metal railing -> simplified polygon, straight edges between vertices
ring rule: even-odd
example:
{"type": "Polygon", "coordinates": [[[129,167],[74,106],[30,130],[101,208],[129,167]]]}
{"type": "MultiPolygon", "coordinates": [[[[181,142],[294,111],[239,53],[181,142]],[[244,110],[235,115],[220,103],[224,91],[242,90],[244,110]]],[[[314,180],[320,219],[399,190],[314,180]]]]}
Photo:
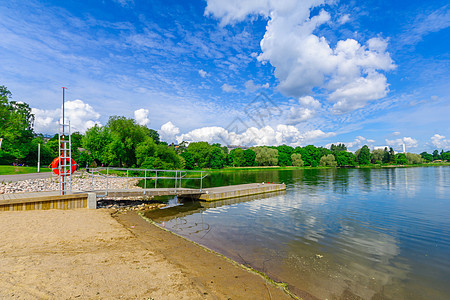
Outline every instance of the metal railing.
{"type": "Polygon", "coordinates": [[[200,180],[200,187],[199,191],[202,192],[204,178],[210,174],[206,171],[178,170],[146,169],[137,169],[109,167],[99,167],[95,168],[90,168],[86,170],[86,174],[91,178],[91,190],[94,190],[94,178],[102,178],[105,182],[105,196],[107,196],[110,189],[110,182],[115,179],[126,179],[126,189],[130,188],[129,184],[130,180],[144,180],[144,195],[147,189],[152,188],[156,189],[158,185],[158,181],[169,180],[174,180],[174,193],[177,194],[177,188],[181,189],[183,180],[200,180]],[[154,180],[154,187],[147,187],[147,180],[154,180]],[[200,176],[190,176],[195,174],[200,176]]]}

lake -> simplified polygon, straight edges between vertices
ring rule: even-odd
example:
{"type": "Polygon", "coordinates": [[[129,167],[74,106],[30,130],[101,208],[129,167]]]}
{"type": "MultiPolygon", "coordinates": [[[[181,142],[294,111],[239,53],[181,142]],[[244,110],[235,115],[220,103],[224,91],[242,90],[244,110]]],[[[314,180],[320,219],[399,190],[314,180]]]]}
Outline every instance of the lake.
{"type": "Polygon", "coordinates": [[[256,182],[284,182],[287,186],[286,192],[233,199],[210,203],[192,202],[147,214],[154,221],[174,232],[266,274],[274,280],[287,283],[291,291],[304,298],[339,299],[450,299],[450,167],[436,167],[367,169],[309,169],[244,171],[212,173],[203,184],[207,186],[215,186],[256,182]]]}

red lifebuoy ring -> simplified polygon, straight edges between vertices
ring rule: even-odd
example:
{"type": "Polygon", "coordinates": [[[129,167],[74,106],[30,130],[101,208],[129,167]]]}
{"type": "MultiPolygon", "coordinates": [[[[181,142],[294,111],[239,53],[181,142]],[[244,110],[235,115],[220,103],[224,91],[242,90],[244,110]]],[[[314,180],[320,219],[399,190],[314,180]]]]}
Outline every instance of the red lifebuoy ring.
{"type": "MultiPolygon", "coordinates": [[[[63,162],[63,158],[61,157],[56,157],[52,162],[49,167],[51,167],[53,172],[58,175],[60,174],[59,166],[60,162],[63,162]]],[[[76,171],[77,166],[75,161],[71,158],[66,158],[66,162],[70,163],[70,168],[66,170],[66,175],[72,174],[76,171]]]]}

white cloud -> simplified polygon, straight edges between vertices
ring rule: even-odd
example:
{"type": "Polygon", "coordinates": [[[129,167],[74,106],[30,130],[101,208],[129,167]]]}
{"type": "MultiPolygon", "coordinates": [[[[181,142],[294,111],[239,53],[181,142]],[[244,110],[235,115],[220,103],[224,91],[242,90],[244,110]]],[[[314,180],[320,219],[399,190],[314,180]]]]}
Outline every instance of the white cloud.
{"type": "Polygon", "coordinates": [[[330,94],[329,99],[336,102],[333,106],[334,113],[343,113],[364,107],[369,100],[384,98],[388,91],[388,87],[385,76],[377,73],[374,73],[366,77],[361,77],[350,83],[336,90],[330,94]]]}
{"type": "Polygon", "coordinates": [[[269,86],[269,84],[268,83],[261,85],[255,84],[253,80],[248,80],[245,84],[245,88],[250,91],[253,92],[262,88],[268,88],[269,86]]]}
{"type": "Polygon", "coordinates": [[[415,148],[418,146],[418,142],[416,139],[409,137],[404,137],[402,138],[392,140],[386,139],[385,140],[386,144],[390,146],[390,147],[397,148],[397,149],[401,148],[404,143],[406,148],[406,149],[411,148],[415,148]]]}
{"type": "Polygon", "coordinates": [[[338,21],[340,24],[344,24],[350,21],[350,15],[348,14],[344,14],[346,15],[342,15],[339,19],[338,21]]]}
{"type": "Polygon", "coordinates": [[[299,97],[299,103],[303,106],[304,106],[316,109],[321,107],[321,105],[319,101],[310,96],[299,97]]]}
{"type": "Polygon", "coordinates": [[[148,117],[149,113],[149,110],[147,109],[141,108],[141,109],[134,111],[134,117],[137,123],[137,124],[141,125],[146,126],[148,125],[150,121],[148,117]]]}
{"type": "MultiPolygon", "coordinates": [[[[83,132],[97,124],[101,125],[98,121],[100,114],[95,111],[92,106],[80,100],[75,100],[73,101],[66,101],[65,106],[65,122],[70,123],[72,132],[78,131],[83,132]]],[[[62,109],[48,110],[43,110],[35,108],[32,108],[32,112],[35,116],[34,130],[38,133],[53,134],[59,132],[59,123],[62,122],[62,109]]]]}
{"type": "MultiPolygon", "coordinates": [[[[263,63],[268,62],[275,67],[275,75],[280,82],[278,88],[285,95],[298,98],[310,93],[314,87],[324,88],[330,93],[329,100],[335,103],[334,112],[345,112],[357,109],[366,105],[368,101],[382,98],[388,93],[388,87],[386,77],[379,71],[388,71],[395,67],[389,53],[386,52],[387,42],[380,38],[372,38],[364,46],[354,39],[340,40],[333,49],[325,38],[314,34],[321,25],[330,22],[331,16],[323,9],[317,14],[311,17],[310,9],[323,5],[325,1],[321,0],[301,1],[279,1],[275,0],[257,1],[248,1],[232,0],[228,1],[208,0],[205,13],[220,19],[222,25],[230,24],[241,21],[250,16],[263,16],[269,18],[264,37],[261,42],[262,53],[258,56],[258,60],[263,63]]],[[[348,18],[343,17],[343,21],[348,18]]]]}
{"type": "Polygon", "coordinates": [[[236,91],[233,86],[232,86],[228,84],[223,84],[221,87],[221,89],[225,92],[234,92],[236,91]]]}
{"type": "Polygon", "coordinates": [[[201,77],[204,78],[206,77],[207,73],[207,72],[201,69],[198,71],[198,72],[201,77]]]}
{"type": "Polygon", "coordinates": [[[330,148],[332,144],[336,144],[334,145],[340,144],[344,144],[348,149],[353,148],[351,149],[356,150],[362,147],[362,146],[367,145],[369,148],[373,148],[373,143],[375,143],[375,140],[372,139],[368,139],[362,136],[358,136],[351,142],[336,142],[327,144],[325,147],[330,148]]]}
{"type": "Polygon", "coordinates": [[[393,136],[397,136],[401,134],[401,133],[397,131],[392,133],[393,136]]]}
{"type": "Polygon", "coordinates": [[[176,135],[180,133],[180,129],[173,124],[173,123],[169,121],[161,126],[161,128],[159,131],[162,140],[169,142],[171,142],[175,141],[176,137],[176,135]]]}
{"type": "Polygon", "coordinates": [[[432,143],[436,148],[446,150],[450,148],[450,140],[446,139],[445,140],[445,136],[437,134],[436,134],[430,138],[432,143]]]}
{"type": "Polygon", "coordinates": [[[205,127],[196,129],[184,134],[178,135],[176,138],[178,143],[185,141],[191,142],[202,141],[213,143],[217,142],[222,144],[233,145],[251,146],[274,145],[278,145],[285,144],[293,146],[310,143],[315,140],[336,135],[332,132],[326,133],[320,130],[314,130],[301,133],[295,126],[281,124],[273,128],[270,126],[266,126],[259,129],[254,127],[247,128],[243,133],[230,132],[224,128],[220,127],[205,127]]]}
{"type": "Polygon", "coordinates": [[[307,108],[292,106],[288,112],[287,113],[286,122],[291,125],[294,125],[299,123],[304,122],[314,117],[315,115],[315,111],[311,109],[307,108]]]}

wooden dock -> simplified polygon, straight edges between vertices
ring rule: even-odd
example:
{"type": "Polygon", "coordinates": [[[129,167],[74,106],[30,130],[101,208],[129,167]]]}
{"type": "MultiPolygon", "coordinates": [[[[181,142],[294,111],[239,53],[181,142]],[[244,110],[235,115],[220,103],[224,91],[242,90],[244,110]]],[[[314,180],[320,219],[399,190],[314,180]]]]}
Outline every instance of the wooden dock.
{"type": "Polygon", "coordinates": [[[74,193],[66,195],[59,195],[59,191],[28,193],[0,194],[0,211],[19,210],[61,209],[88,208],[96,208],[97,199],[102,199],[111,198],[115,199],[135,197],[174,196],[199,200],[204,201],[214,201],[273,192],[286,190],[286,184],[281,184],[254,183],[247,184],[208,188],[202,189],[177,188],[133,189],[112,190],[80,191],[74,191],[74,193]]]}

